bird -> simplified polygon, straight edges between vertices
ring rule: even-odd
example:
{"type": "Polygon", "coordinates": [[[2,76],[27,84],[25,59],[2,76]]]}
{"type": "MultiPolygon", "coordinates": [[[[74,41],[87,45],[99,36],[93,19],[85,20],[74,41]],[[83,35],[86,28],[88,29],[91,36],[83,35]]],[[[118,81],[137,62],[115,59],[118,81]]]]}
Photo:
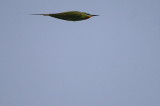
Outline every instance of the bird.
{"type": "Polygon", "coordinates": [[[51,14],[53,13],[49,14],[30,14],[33,15],[39,15],[48,16],[60,19],[68,21],[79,21],[88,19],[94,16],[100,16],[98,15],[92,15],[88,13],[84,12],[74,11],[69,11],[60,13],[51,14]]]}

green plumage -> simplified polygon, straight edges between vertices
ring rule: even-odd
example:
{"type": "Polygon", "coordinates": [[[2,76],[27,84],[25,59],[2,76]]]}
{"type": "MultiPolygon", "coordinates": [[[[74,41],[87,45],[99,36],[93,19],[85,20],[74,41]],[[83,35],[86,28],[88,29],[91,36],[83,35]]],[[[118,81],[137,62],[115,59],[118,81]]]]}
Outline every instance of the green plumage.
{"type": "Polygon", "coordinates": [[[70,21],[78,21],[87,19],[92,17],[93,16],[99,16],[97,15],[92,15],[84,12],[74,11],[70,11],[68,12],[59,13],[51,14],[31,14],[33,15],[37,15],[50,16],[56,18],[65,20],[70,21]]]}

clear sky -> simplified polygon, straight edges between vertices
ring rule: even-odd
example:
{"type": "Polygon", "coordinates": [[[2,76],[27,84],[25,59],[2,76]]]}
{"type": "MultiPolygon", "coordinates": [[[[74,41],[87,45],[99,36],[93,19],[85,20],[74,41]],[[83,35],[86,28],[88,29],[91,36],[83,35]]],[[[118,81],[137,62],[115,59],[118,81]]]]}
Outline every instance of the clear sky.
{"type": "Polygon", "coordinates": [[[160,11],[160,0],[1,0],[0,3],[0,65],[0,106],[160,106],[160,11]],[[68,11],[74,11],[72,10],[87,12],[91,14],[101,15],[84,21],[74,22],[66,21],[50,17],[29,15],[29,14],[44,13],[56,13],[68,11]]]}

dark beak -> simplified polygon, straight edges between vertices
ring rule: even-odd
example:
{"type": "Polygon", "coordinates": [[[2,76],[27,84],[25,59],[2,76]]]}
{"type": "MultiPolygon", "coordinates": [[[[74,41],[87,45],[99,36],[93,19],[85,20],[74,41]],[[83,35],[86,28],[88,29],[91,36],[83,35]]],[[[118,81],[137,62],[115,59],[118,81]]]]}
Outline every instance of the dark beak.
{"type": "Polygon", "coordinates": [[[91,15],[94,16],[100,16],[98,15],[91,15]]]}

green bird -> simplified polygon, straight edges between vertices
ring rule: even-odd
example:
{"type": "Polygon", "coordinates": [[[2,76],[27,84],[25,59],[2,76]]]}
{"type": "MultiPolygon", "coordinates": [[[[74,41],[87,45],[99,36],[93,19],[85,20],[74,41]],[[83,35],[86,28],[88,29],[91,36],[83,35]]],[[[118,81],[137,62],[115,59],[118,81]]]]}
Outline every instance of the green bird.
{"type": "Polygon", "coordinates": [[[67,12],[60,13],[50,14],[31,14],[34,15],[38,15],[49,16],[60,19],[70,21],[79,21],[88,19],[94,16],[99,16],[97,15],[92,15],[85,12],[73,11],[69,11],[67,12]]]}

